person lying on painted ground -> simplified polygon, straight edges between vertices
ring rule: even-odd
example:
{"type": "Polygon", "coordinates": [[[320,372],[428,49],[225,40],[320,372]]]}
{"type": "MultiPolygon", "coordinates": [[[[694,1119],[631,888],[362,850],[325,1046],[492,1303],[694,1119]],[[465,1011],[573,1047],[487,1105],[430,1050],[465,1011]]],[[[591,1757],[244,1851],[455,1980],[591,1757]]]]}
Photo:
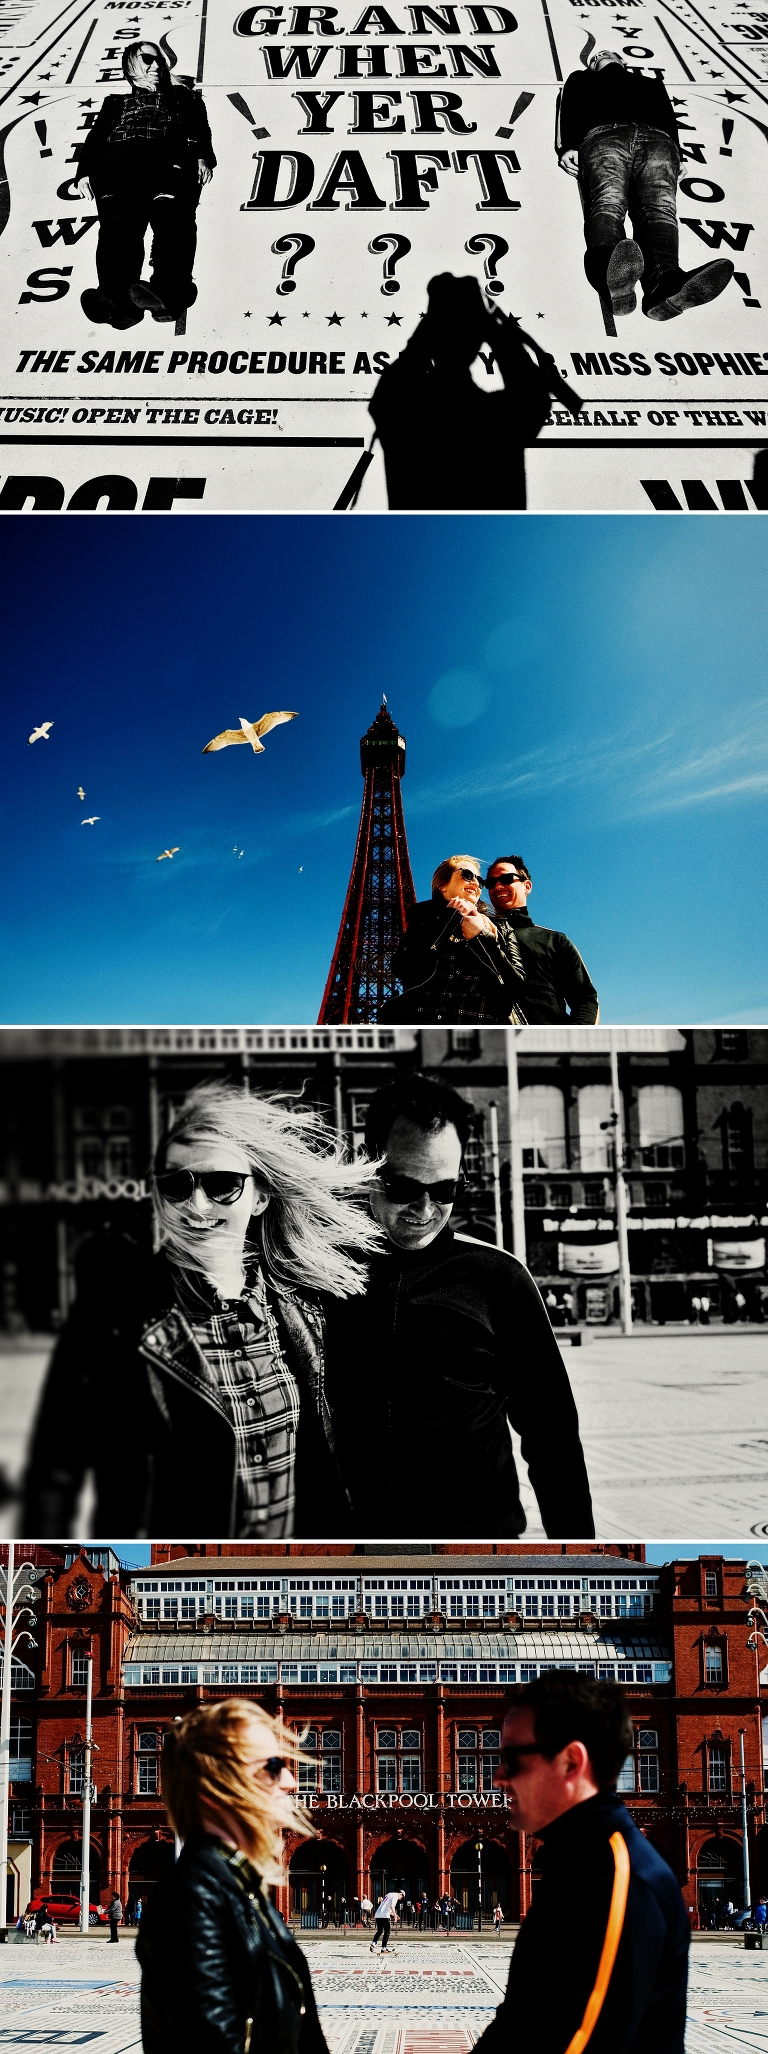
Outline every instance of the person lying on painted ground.
{"type": "Polygon", "coordinates": [[[404,985],[402,994],[384,1003],[380,1019],[435,1023],[527,1022],[525,974],[517,939],[510,927],[502,933],[482,904],[482,869],[477,857],[455,855],[439,864],[433,875],[431,900],[414,904],[408,915],[406,932],[393,958],[393,975],[404,985]]]}
{"type": "Polygon", "coordinates": [[[578,950],[564,933],[534,924],[526,905],[533,885],[529,870],[519,855],[495,858],[488,869],[486,883],[500,940],[516,943],[523,970],[525,1017],[528,1024],[596,1024],[599,1019],[598,994],[578,950]]]}
{"type": "Polygon", "coordinates": [[[192,275],[197,239],[196,212],[202,188],[208,183],[217,164],[202,96],[173,83],[168,62],[157,44],[145,41],[128,44],[123,54],[123,70],[132,90],[128,96],[108,94],[79,152],[76,188],[82,200],[95,199],[100,223],[96,259],[98,287],[85,290],[80,301],[88,320],[126,330],[140,322],[147,309],[156,321],[173,321],[198,298],[192,275]],[[153,228],[151,283],[142,281],[146,228],[153,228]]]}
{"type": "Polygon", "coordinates": [[[366,1289],[366,1261],[382,1239],[360,1199],[374,1179],[372,1165],[345,1162],[335,1135],[316,1112],[291,1100],[215,1082],[190,1092],[155,1150],[151,1198],[159,1252],[153,1255],[110,1228],[84,1242],[78,1263],[78,1294],[51,1360],[34,1432],[25,1497],[26,1530],[44,1537],[72,1533],[84,1478],[92,1472],[96,1489],[95,1530],[139,1537],[193,1532],[200,1537],[284,1539],[326,1531],[350,1532],[348,1502],[339,1473],[324,1383],[322,1295],[366,1289]]]}
{"type": "Polygon", "coordinates": [[[476,2046],[485,2054],[504,2054],[535,2048],[537,2054],[684,2054],[689,1937],[689,1922],[679,1885],[671,1869],[630,1817],[615,1788],[624,1761],[634,1750],[633,1724],[619,1685],[557,1668],[516,1689],[504,1721],[497,1783],[506,1792],[508,1825],[539,1840],[540,1877],[514,1947],[505,1999],[476,2046]]]}
{"type": "Polygon", "coordinates": [[[327,1388],[341,1470],[352,1502],[352,1532],[358,1537],[435,1536],[512,1538],[526,1529],[509,1430],[516,1429],[547,1534],[564,1540],[594,1536],[591,1500],[574,1401],[561,1354],[536,1284],[524,1264],[506,1251],[452,1231],[451,1214],[462,1183],[462,1163],[472,1127],[472,1108],[458,1093],[419,1074],[405,1073],[372,1096],[366,1121],[365,1147],[377,1170],[368,1203],[387,1240],[386,1252],[372,1257],[366,1295],[327,1306],[327,1388]],[[366,1430],[360,1433],[361,1376],[367,1393],[366,1430]]]}
{"type": "Polygon", "coordinates": [[[676,193],[681,164],[677,123],[672,103],[662,81],[628,65],[618,52],[603,47],[592,52],[585,69],[570,74],[564,85],[558,109],[556,148],[562,170],[578,179],[583,208],[586,248],[584,267],[588,281],[618,317],[635,311],[637,280],[643,279],[643,313],[657,321],[665,321],[720,296],[734,273],[732,260],[717,258],[686,272],[679,265],[676,193]],[[625,221],[628,211],[632,222],[632,240],[625,236],[625,221]]]}

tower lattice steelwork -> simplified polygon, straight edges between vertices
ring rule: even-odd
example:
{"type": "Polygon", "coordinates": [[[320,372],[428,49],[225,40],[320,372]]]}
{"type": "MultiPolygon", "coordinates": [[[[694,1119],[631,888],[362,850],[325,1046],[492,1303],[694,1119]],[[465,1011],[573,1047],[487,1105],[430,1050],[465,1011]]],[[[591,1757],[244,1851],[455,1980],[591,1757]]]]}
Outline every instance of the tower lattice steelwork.
{"type": "Polygon", "coordinates": [[[319,1017],[320,1024],[367,1023],[377,1020],[381,1006],[393,992],[392,959],[405,927],[407,913],[415,898],[407,845],[400,786],[405,769],[406,745],[387,709],[386,699],[360,744],[364,792],[355,856],[340,928],[319,1017]]]}

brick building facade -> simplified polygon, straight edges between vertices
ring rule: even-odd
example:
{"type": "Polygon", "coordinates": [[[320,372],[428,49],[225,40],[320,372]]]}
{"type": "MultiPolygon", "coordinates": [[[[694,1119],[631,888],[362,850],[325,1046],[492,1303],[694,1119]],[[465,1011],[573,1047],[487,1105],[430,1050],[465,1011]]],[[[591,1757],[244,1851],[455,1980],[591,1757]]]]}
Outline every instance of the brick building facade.
{"type": "Polygon", "coordinates": [[[14,1671],[11,1820],[14,1849],[30,1844],[33,1886],[70,1887],[80,1873],[86,1652],[93,1654],[94,1803],[92,1811],[92,1897],[145,1895],[174,1858],[173,1841],[162,1805],[160,1747],[164,1728],[193,1704],[232,1693],[259,1701],[305,1732],[301,1782],[318,1838],[288,1845],[289,1878],[279,1894],[284,1913],[311,1913],[397,1885],[435,1897],[451,1889],[465,1918],[499,1900],[512,1920],[526,1911],[536,1879],[536,1843],[512,1830],[494,1777],[503,1712],[511,1687],[553,1664],[617,1678],[626,1689],[636,1740],[621,1780],[630,1809],[679,1877],[695,1923],[726,1897],[742,1900],[742,1853],[739,1736],[743,1732],[752,1897],[768,1887],[765,1805],[768,1667],[748,1642],[747,1564],[713,1555],[651,1567],[641,1546],[579,1548],[546,1543],[539,1546],[396,1548],[155,1545],[151,1568],[130,1572],[106,1548],[34,1546],[18,1550],[47,1570],[37,1629],[38,1652],[14,1671]]]}
{"type": "MultiPolygon", "coordinates": [[[[0,1331],[55,1330],[71,1302],[73,1257],[80,1240],[108,1217],[129,1234],[150,1236],[146,1172],[161,1126],[189,1089],[205,1079],[229,1075],[265,1090],[303,1088],[356,1148],[361,1146],[366,1107],[373,1091],[400,1068],[421,1067],[471,1097],[474,1115],[460,1223],[471,1233],[493,1240],[499,1217],[506,1245],[511,1246],[509,1062],[513,1057],[519,1095],[516,1128],[522,1160],[527,1258],[557,1323],[574,1319],[600,1324],[618,1316],[615,1186],[612,1165],[609,1029],[240,1028],[5,1029],[0,1034],[0,1331]],[[498,1134],[498,1184],[494,1191],[494,1107],[498,1134]]],[[[626,1153],[634,1317],[664,1323],[691,1318],[693,1297],[707,1296],[711,1318],[763,1320],[768,1313],[768,1029],[616,1028],[626,1153]]]]}

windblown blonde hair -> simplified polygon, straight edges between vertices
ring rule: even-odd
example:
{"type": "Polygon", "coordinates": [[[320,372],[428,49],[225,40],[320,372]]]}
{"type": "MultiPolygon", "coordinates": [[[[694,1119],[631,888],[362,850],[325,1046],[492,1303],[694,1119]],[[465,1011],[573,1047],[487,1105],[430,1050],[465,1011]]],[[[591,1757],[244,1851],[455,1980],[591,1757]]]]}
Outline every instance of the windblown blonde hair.
{"type": "Polygon", "coordinates": [[[281,1880],[287,1798],[291,1830],[305,1837],[314,1836],[314,1828],[300,1803],[282,1791],[280,1816],[275,1816],[273,1792],[267,1781],[256,1781],[252,1754],[255,1741],[263,1745],[263,1759],[281,1755],[291,1765],[301,1757],[300,1736],[257,1704],[236,1697],[195,1708],[165,1732],[162,1755],[162,1794],[171,1824],[182,1840],[187,1841],[193,1833],[209,1829],[205,1814],[214,1814],[226,1831],[226,1814],[235,1815],[250,1857],[265,1882],[281,1880]]]}
{"type": "Polygon", "coordinates": [[[482,865],[480,860],[471,855],[459,854],[446,859],[439,864],[432,878],[431,890],[433,897],[439,894],[442,888],[448,881],[452,871],[457,864],[472,864],[477,869],[478,883],[482,875],[482,865]]]}
{"type": "MultiPolygon", "coordinates": [[[[368,1257],[382,1246],[382,1237],[362,1201],[375,1178],[376,1166],[363,1160],[346,1162],[340,1142],[320,1114],[287,1094],[257,1095],[232,1084],[216,1082],[193,1089],[158,1145],[153,1166],[155,1174],[163,1173],[170,1141],[220,1140],[240,1150],[260,1184],[269,1191],[269,1205],[250,1224],[249,1235],[268,1281],[307,1291],[326,1291],[341,1298],[365,1292],[368,1257]]],[[[153,1199],[161,1243],[179,1268],[204,1272],[216,1284],[216,1246],[201,1247],[201,1234],[184,1226],[178,1207],[165,1200],[154,1186],[153,1199]]]]}

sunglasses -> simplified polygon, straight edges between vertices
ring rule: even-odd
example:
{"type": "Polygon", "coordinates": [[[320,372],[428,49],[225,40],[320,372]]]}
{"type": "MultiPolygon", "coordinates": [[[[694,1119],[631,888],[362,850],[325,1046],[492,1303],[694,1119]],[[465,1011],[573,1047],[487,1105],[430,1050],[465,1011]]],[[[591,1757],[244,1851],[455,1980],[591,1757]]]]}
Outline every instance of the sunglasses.
{"type": "Polygon", "coordinates": [[[177,1169],[155,1175],[154,1181],[156,1190],[161,1197],[174,1204],[181,1203],[193,1196],[195,1190],[199,1185],[210,1202],[226,1205],[235,1204],[242,1195],[247,1179],[247,1173],[237,1173],[230,1171],[217,1171],[194,1172],[189,1169],[177,1169]]]}
{"type": "Polygon", "coordinates": [[[488,888],[509,885],[515,882],[525,882],[529,881],[520,873],[510,871],[502,873],[497,873],[489,877],[486,881],[488,888]]]}
{"type": "Polygon", "coordinates": [[[283,1770],[287,1765],[286,1758],[273,1756],[258,1765],[260,1771],[264,1772],[273,1783],[277,1783],[283,1770]]]}
{"type": "Polygon", "coordinates": [[[499,1757],[500,1767],[504,1774],[513,1779],[519,1772],[519,1758],[528,1755],[538,1755],[542,1752],[535,1743],[527,1743],[511,1748],[502,1748],[499,1757]]]}
{"type": "Polygon", "coordinates": [[[377,1176],[391,1202],[402,1204],[420,1200],[425,1194],[434,1202],[445,1204],[452,1203],[465,1180],[462,1171],[457,1178],[426,1184],[383,1168],[377,1176]]]}
{"type": "Polygon", "coordinates": [[[481,886],[484,884],[484,880],[480,877],[476,871],[460,866],[454,866],[454,874],[459,876],[466,882],[471,882],[481,886]]]}

